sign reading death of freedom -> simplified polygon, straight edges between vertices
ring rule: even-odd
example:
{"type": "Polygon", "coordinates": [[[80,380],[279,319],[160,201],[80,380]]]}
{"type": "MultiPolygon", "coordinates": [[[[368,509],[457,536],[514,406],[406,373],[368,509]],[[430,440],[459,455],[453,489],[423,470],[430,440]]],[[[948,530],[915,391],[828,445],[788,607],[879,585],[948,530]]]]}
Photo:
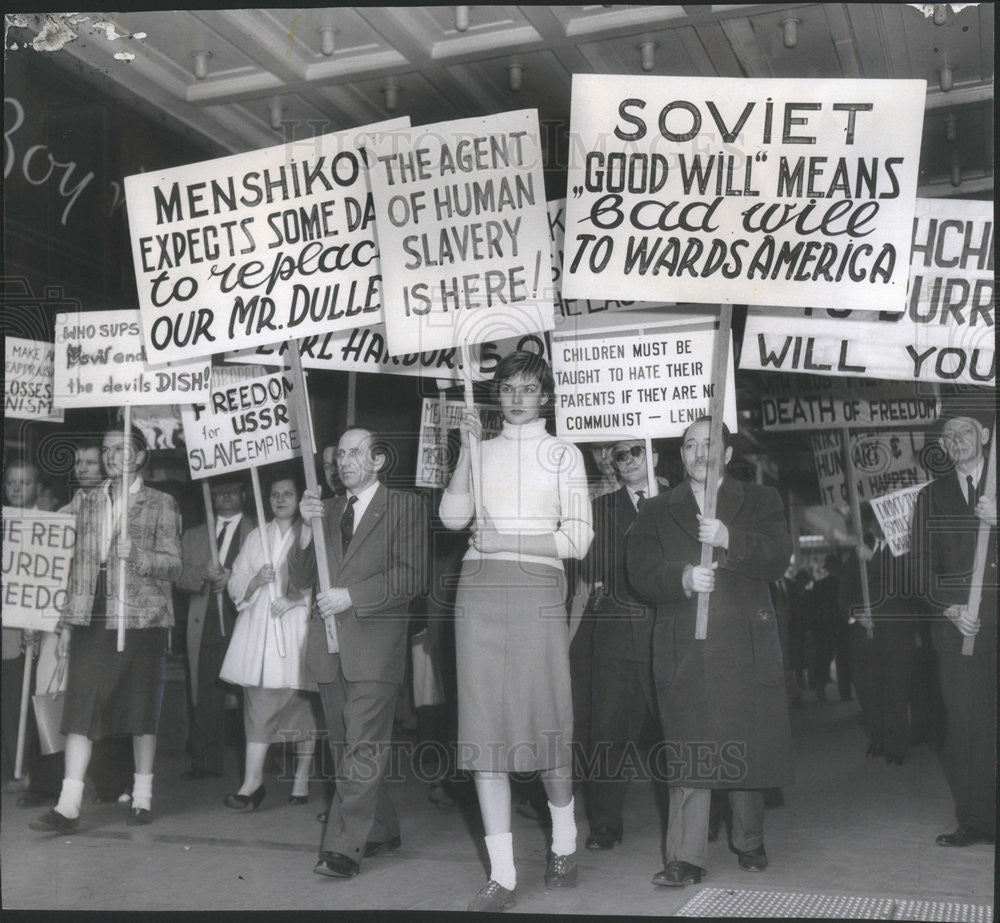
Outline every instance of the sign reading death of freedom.
{"type": "Polygon", "coordinates": [[[367,144],[372,192],[377,215],[379,246],[394,257],[382,266],[385,319],[390,355],[443,349],[551,329],[553,322],[551,247],[542,167],[543,157],[536,110],[522,110],[411,128],[408,141],[401,144],[399,136],[375,138],[367,144]]]}
{"type": "Polygon", "coordinates": [[[992,202],[918,199],[913,228],[909,291],[905,311],[899,313],[801,308],[749,307],[740,366],[744,369],[802,372],[833,376],[869,376],[881,379],[989,385],[996,381],[995,348],[996,331],[994,262],[995,238],[992,202]]]}
{"type": "Polygon", "coordinates": [[[111,310],[57,314],[55,321],[54,369],[54,404],[70,408],[181,403],[206,399],[211,382],[211,358],[153,366],[148,363],[137,310],[111,310]]]}
{"type": "Polygon", "coordinates": [[[389,133],[409,126],[408,117],[174,168],[125,177],[125,193],[143,329],[151,362],[191,358],[325,331],[374,323],[382,319],[379,264],[370,194],[361,142],[370,133],[389,133]]]}
{"type": "Polygon", "coordinates": [[[577,75],[573,77],[571,115],[572,158],[568,181],[563,297],[794,305],[839,308],[847,302],[865,310],[901,310],[905,297],[926,88],[923,80],[753,79],[577,75]]]}

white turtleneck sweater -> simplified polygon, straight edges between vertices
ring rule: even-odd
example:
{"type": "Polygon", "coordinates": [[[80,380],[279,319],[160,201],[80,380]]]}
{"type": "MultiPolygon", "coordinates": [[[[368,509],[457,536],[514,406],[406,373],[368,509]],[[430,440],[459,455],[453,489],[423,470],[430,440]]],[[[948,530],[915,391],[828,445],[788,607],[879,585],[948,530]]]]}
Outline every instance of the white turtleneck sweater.
{"type": "MultiPolygon", "coordinates": [[[[479,472],[473,472],[473,479],[482,493],[484,513],[500,533],[550,534],[554,537],[559,558],[584,558],[593,538],[592,517],[587,480],[582,454],[577,446],[547,434],[543,418],[519,425],[506,422],[500,435],[481,444],[479,472]]],[[[444,526],[457,530],[468,526],[474,515],[473,493],[455,493],[449,488],[443,493],[439,513],[444,526]]],[[[471,545],[465,555],[466,560],[481,559],[529,562],[559,566],[556,558],[511,552],[483,553],[471,545]]]]}

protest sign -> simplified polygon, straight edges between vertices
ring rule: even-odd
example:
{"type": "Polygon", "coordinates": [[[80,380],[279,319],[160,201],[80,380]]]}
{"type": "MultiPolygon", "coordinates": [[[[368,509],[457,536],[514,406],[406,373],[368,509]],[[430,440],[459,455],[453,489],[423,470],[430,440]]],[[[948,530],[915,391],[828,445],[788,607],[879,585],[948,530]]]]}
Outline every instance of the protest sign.
{"type": "Polygon", "coordinates": [[[909,553],[911,545],[911,526],[917,495],[927,482],[916,484],[871,500],[872,509],[883,532],[892,554],[897,557],[909,553]]]}
{"type": "Polygon", "coordinates": [[[143,331],[151,362],[192,357],[381,320],[380,276],[372,207],[361,141],[369,132],[384,133],[408,127],[409,119],[403,118],[165,170],[146,172],[125,178],[125,193],[143,331]]]}
{"type": "MultiPolygon", "coordinates": [[[[690,423],[707,412],[714,387],[710,360],[717,331],[711,329],[677,332],[668,325],[641,329],[611,330],[578,336],[552,335],[553,369],[556,387],[556,425],[559,435],[571,441],[601,439],[679,437],[690,423]]],[[[725,422],[734,433],[737,429],[735,396],[730,349],[726,383],[725,422]]]]}
{"type": "Polygon", "coordinates": [[[926,87],[921,80],[753,79],[587,75],[573,76],[571,115],[572,160],[569,167],[563,297],[742,303],[761,303],[838,308],[848,303],[865,310],[900,310],[904,306],[926,87]]]}
{"type": "Polygon", "coordinates": [[[5,341],[4,394],[4,414],[6,418],[61,422],[65,421],[63,409],[53,407],[54,344],[7,335],[5,341]]]}
{"type": "MultiPolygon", "coordinates": [[[[924,437],[922,433],[903,430],[877,431],[857,431],[851,433],[850,455],[857,482],[859,499],[865,501],[927,480],[928,475],[919,460],[924,437]]],[[[841,505],[849,502],[849,493],[844,468],[843,440],[840,430],[813,432],[811,439],[822,503],[826,505],[841,505]]]]}
{"type": "Polygon", "coordinates": [[[520,110],[482,118],[464,119],[411,129],[408,144],[400,145],[399,137],[371,139],[367,146],[380,249],[395,256],[382,267],[388,351],[392,355],[437,350],[549,329],[553,326],[551,251],[545,197],[537,110],[520,110]]]}
{"type": "Polygon", "coordinates": [[[75,542],[75,517],[68,514],[3,507],[2,590],[3,594],[2,617],[3,627],[45,631],[54,631],[61,611],[65,603],[68,575],[75,542]]]}
{"type": "Polygon", "coordinates": [[[289,373],[275,373],[212,390],[208,404],[194,404],[180,408],[191,478],[201,479],[231,471],[241,470],[268,463],[293,459],[301,454],[299,433],[290,408],[293,383],[289,373]]]}
{"type": "Polygon", "coordinates": [[[63,407],[86,407],[152,405],[203,400],[208,393],[211,381],[211,361],[207,359],[154,366],[148,363],[140,326],[139,312],[133,309],[57,314],[55,322],[54,372],[54,403],[63,407]]]}
{"type": "Polygon", "coordinates": [[[920,387],[908,382],[893,382],[865,379],[838,379],[798,376],[766,376],[763,385],[765,393],[761,400],[762,428],[769,431],[831,429],[846,426],[868,429],[890,427],[925,427],[937,419],[940,402],[936,397],[922,392],[920,387]]]}
{"type": "MultiPolygon", "coordinates": [[[[419,487],[442,488],[448,485],[454,463],[458,457],[449,459],[447,434],[449,430],[458,428],[465,405],[463,401],[423,398],[418,444],[418,464],[415,484],[419,487]]],[[[503,416],[499,408],[476,405],[483,425],[483,435],[485,439],[500,432],[503,426],[503,416]]]]}

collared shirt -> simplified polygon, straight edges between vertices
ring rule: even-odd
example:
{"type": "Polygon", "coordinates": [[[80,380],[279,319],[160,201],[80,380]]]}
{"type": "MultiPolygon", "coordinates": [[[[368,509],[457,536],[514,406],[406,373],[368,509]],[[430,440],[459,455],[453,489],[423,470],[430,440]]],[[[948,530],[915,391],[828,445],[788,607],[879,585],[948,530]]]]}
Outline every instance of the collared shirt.
{"type": "MultiPolygon", "coordinates": [[[[626,484],[626,490],[634,508],[638,511],[638,493],[626,484]]],[[[645,500],[647,500],[658,495],[658,485],[654,482],[652,489],[644,489],[643,491],[645,500]]]]}
{"type": "Polygon", "coordinates": [[[237,532],[243,515],[242,511],[235,515],[230,517],[216,517],[216,530],[215,534],[216,542],[221,534],[224,527],[227,523],[231,524],[227,530],[225,538],[221,547],[218,551],[218,557],[220,562],[223,566],[227,558],[234,536],[237,532]]]}
{"type": "MultiPolygon", "coordinates": [[[[100,559],[101,563],[106,563],[113,536],[118,532],[121,526],[120,496],[111,492],[111,479],[107,479],[102,483],[101,488],[107,501],[104,507],[101,530],[100,543],[101,554],[100,559]]],[[[142,476],[138,475],[129,486],[129,496],[135,495],[143,486],[142,476]]]]}
{"type": "Polygon", "coordinates": [[[973,471],[965,473],[955,472],[958,479],[961,490],[967,502],[971,500],[969,493],[967,477],[971,475],[974,489],[978,487],[983,472],[984,460],[981,454],[979,460],[973,471]]]}
{"type": "Polygon", "coordinates": [[[357,497],[356,501],[354,505],[354,530],[356,531],[372,499],[380,484],[381,483],[377,480],[359,493],[349,490],[347,492],[347,497],[357,497]]]}

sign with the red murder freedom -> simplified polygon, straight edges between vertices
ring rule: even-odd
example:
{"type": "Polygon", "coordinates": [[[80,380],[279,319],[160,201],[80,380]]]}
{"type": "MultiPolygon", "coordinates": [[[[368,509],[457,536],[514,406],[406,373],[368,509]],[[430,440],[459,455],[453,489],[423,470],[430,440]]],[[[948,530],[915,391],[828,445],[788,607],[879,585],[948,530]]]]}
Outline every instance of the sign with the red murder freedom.
{"type": "Polygon", "coordinates": [[[868,376],[872,378],[990,386],[996,379],[995,346],[996,330],[993,202],[989,201],[918,199],[913,226],[909,289],[904,312],[873,312],[866,310],[820,310],[809,308],[749,307],[740,368],[808,373],[832,376],[868,376]]]}
{"type": "Polygon", "coordinates": [[[64,411],[53,406],[54,348],[52,343],[38,341],[7,335],[5,339],[5,365],[3,374],[4,394],[4,418],[57,422],[64,422],[64,411]]]}
{"type": "Polygon", "coordinates": [[[537,110],[523,110],[412,128],[406,141],[397,135],[372,138],[367,144],[369,171],[381,251],[394,256],[382,266],[385,322],[389,355],[431,351],[551,329],[553,325],[552,266],[537,110]]]}
{"type": "Polygon", "coordinates": [[[577,74],[573,76],[563,297],[798,305],[837,309],[848,303],[864,310],[902,310],[905,297],[927,83],[921,80],[707,78],[577,74]]]}
{"type": "Polygon", "coordinates": [[[193,164],[125,177],[125,193],[143,331],[151,362],[185,359],[326,331],[374,323],[382,319],[378,250],[362,142],[366,136],[408,127],[409,118],[401,118],[193,164]]]}
{"type": "Polygon", "coordinates": [[[110,310],[60,313],[55,320],[54,367],[54,405],[67,408],[142,405],[157,405],[205,400],[211,385],[211,359],[207,358],[164,364],[150,364],[142,335],[139,310],[110,310]]]}

